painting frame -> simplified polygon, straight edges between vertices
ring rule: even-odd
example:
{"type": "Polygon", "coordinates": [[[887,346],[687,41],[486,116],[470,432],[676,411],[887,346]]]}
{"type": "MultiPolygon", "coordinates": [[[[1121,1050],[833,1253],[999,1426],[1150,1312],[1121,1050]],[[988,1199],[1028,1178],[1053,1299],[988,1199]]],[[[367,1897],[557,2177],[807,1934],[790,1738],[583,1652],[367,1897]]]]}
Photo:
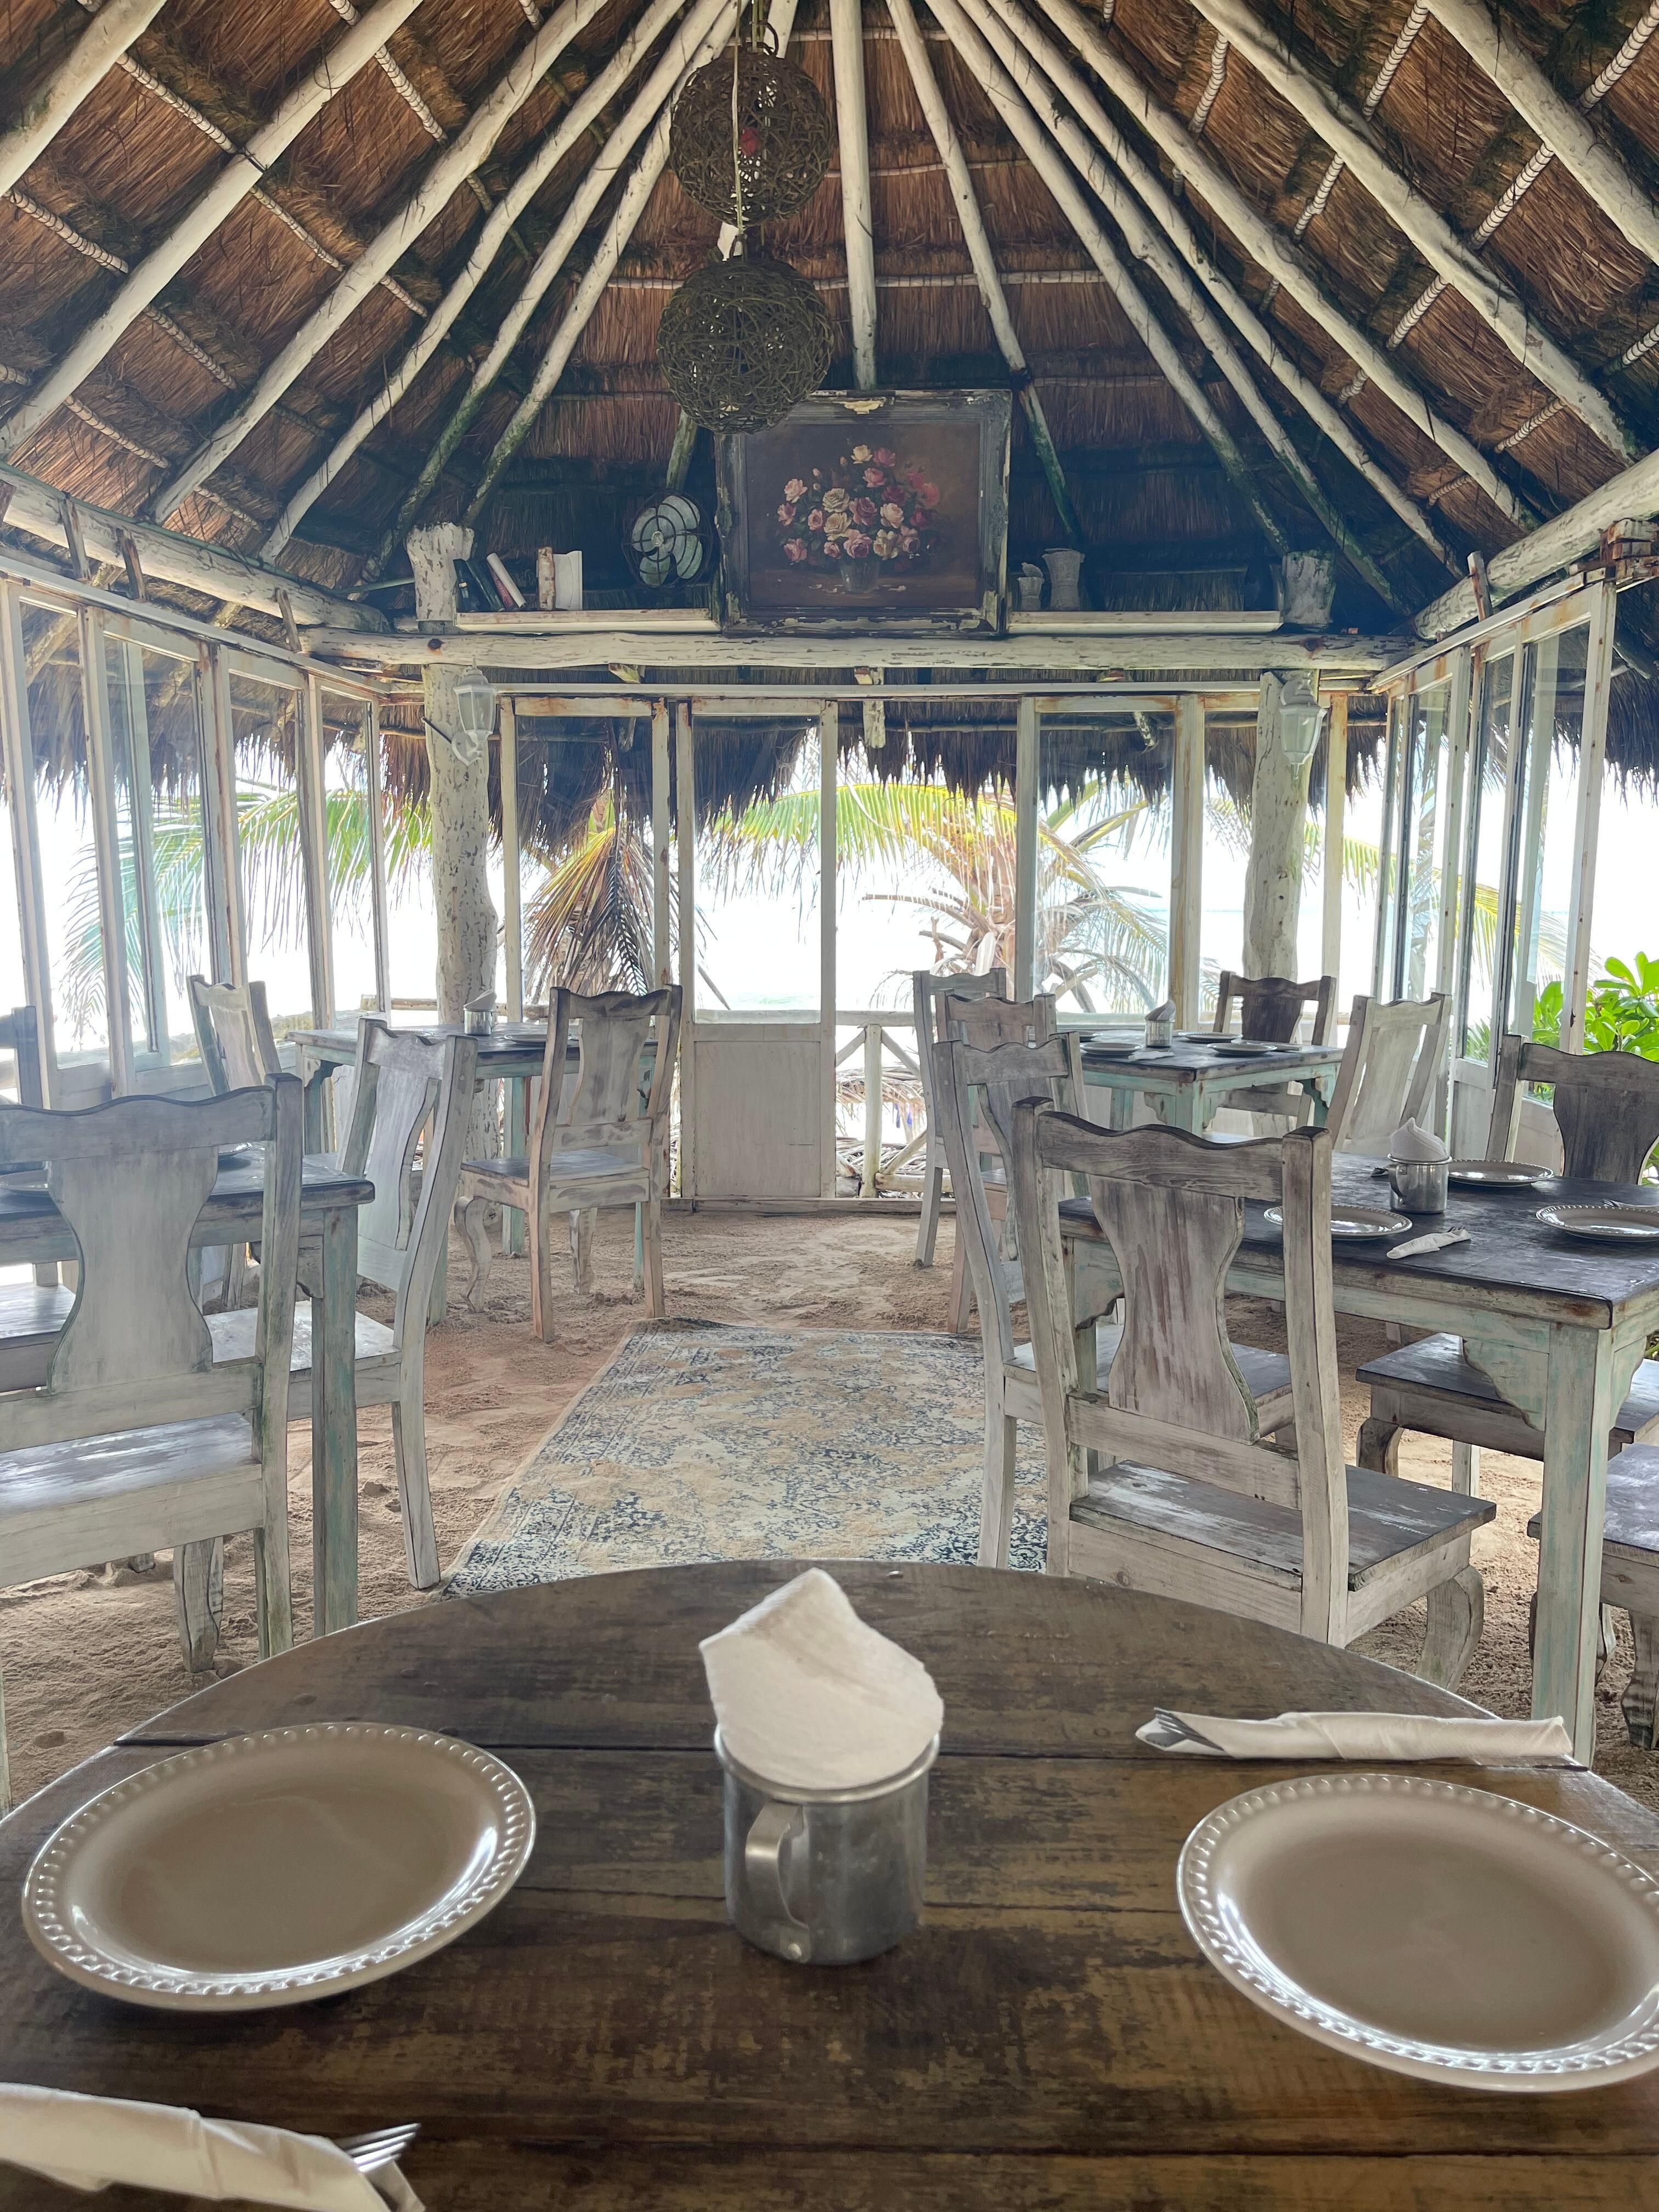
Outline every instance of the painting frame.
{"type": "Polygon", "coordinates": [[[760,635],[856,635],[876,631],[996,635],[1005,628],[1012,393],[1005,388],[938,391],[884,391],[813,393],[769,430],[716,440],[718,518],[722,548],[718,601],[722,629],[760,635]],[[808,537],[805,504],[780,499],[787,485],[820,474],[838,479],[855,446],[866,448],[878,477],[872,498],[854,484],[866,507],[887,489],[900,498],[902,521],[923,527],[884,529],[878,520],[848,541],[865,549],[858,562],[836,562],[822,534],[822,508],[808,537]],[[803,508],[798,524],[779,520],[791,504],[803,508]],[[811,550],[784,556],[790,543],[811,550]],[[930,492],[935,503],[925,509],[918,504],[930,492]]]}

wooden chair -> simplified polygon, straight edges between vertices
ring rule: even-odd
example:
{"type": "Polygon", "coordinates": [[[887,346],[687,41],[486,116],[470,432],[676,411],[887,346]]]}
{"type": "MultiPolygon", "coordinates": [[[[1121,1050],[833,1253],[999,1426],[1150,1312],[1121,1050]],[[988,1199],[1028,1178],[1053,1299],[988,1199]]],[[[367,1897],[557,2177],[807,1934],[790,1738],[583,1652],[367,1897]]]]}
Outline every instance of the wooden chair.
{"type": "Polygon", "coordinates": [[[937,1128],[936,1091],[933,1057],[938,1026],[937,1006],[946,994],[965,997],[988,995],[1007,999],[1007,973],[999,967],[982,975],[939,975],[927,970],[912,972],[915,1029],[926,1120],[926,1148],[915,1264],[929,1267],[933,1266],[939,1220],[947,1166],[943,1139],[937,1128]]]}
{"type": "MultiPolygon", "coordinates": [[[[283,1076],[269,1085],[195,1103],[136,1097],[76,1114],[19,1109],[0,1115],[0,1165],[46,1161],[48,1188],[79,1247],[81,1277],[76,1306],[52,1351],[45,1382],[0,1393],[0,1579],[10,1586],[99,1562],[251,1531],[254,1536],[261,1653],[287,1650],[292,1640],[287,1514],[288,1396],[299,1233],[303,1105],[299,1081],[283,1076]],[[219,1148],[248,1142],[266,1146],[260,1303],[244,1357],[216,1360],[210,1329],[190,1287],[187,1261],[192,1231],[217,1176],[219,1148]]],[[[0,1709],[0,1803],[5,1801],[3,1711],[0,1709]]]]}
{"type": "Polygon", "coordinates": [[[1437,992],[1424,1001],[1383,1002],[1362,995],[1353,1000],[1346,1043],[1327,1118],[1338,1151],[1384,1159],[1394,1132],[1410,1118],[1422,1122],[1431,1111],[1435,1086],[1444,1070],[1450,1008],[1447,995],[1437,992]]]}
{"type": "Polygon", "coordinates": [[[618,993],[588,998],[561,989],[552,994],[545,1056],[530,1129],[528,1154],[465,1161],[459,1178],[463,1221],[476,1263],[467,1303],[479,1307],[492,1258],[486,1224],[488,1206],[517,1206],[526,1213],[532,1278],[532,1328],[538,1338],[550,1340],[555,1215],[574,1215],[575,1285],[580,1291],[592,1288],[592,1236],[599,1209],[627,1206],[642,1208],[644,1292],[648,1317],[664,1314],[660,1208],[668,1169],[669,1115],[682,1007],[681,989],[672,987],[639,997],[618,993]],[[654,1037],[655,1054],[647,1097],[641,1103],[641,1066],[645,1050],[654,1037]],[[578,1067],[574,1079],[566,1080],[567,1047],[573,1023],[577,1026],[578,1067]]]}
{"type": "MultiPolygon", "coordinates": [[[[1217,1036],[1228,1033],[1232,1003],[1240,1005],[1240,1036],[1265,1042],[1288,1042],[1293,1039],[1305,1008],[1313,1006],[1311,1042],[1328,1044],[1333,1032],[1336,979],[1329,975],[1305,983],[1275,976],[1251,979],[1224,970],[1218,975],[1213,1029],[1217,1036]]],[[[1273,1116],[1296,1126],[1310,1120],[1314,1105],[1311,1086],[1299,1084],[1297,1087],[1261,1085],[1229,1094],[1227,1103],[1231,1109],[1273,1116]]]]}
{"type": "Polygon", "coordinates": [[[215,985],[198,974],[186,979],[191,1012],[200,1052],[212,1088],[216,1093],[258,1085],[281,1071],[281,1064],[269,1017],[264,984],[257,981],[240,985],[215,985]]]}
{"type": "MultiPolygon", "coordinates": [[[[1041,1423],[1042,1413],[1031,1344],[1017,1339],[1014,1309],[1025,1299],[1019,1268],[1005,1261],[1000,1247],[1000,1223],[992,1212],[981,1148],[992,1139],[1000,1159],[1007,1158],[1014,1103],[1023,1098],[1045,1097],[1070,1114],[1083,1097],[1079,1040],[1075,1033],[1061,1033],[1035,1043],[1012,1042],[986,1049],[948,1040],[938,1045],[936,1063],[941,1131],[955,1194],[957,1241],[963,1249],[979,1312],[986,1386],[985,1451],[979,1562],[1002,1568],[1008,1565],[1018,1421],[1041,1423]]],[[[1233,1346],[1233,1355],[1261,1401],[1273,1401],[1267,1427],[1289,1418],[1289,1361],[1275,1354],[1233,1346]]],[[[1109,1368],[1122,1332],[1103,1322],[1095,1329],[1096,1360],[1109,1368]]]]}
{"type": "Polygon", "coordinates": [[[1243,1144],[1215,1144],[1168,1128],[1105,1131],[1040,1101],[1014,1106],[1013,1176],[1048,1468],[1048,1566],[1251,1617],[1341,1646],[1424,1595],[1430,1604],[1421,1672],[1453,1686],[1476,1647],[1483,1612],[1482,1583],[1468,1562],[1471,1530],[1494,1513],[1490,1503],[1344,1466],[1330,1261],[1330,1133],[1322,1129],[1243,1144]],[[1226,1274],[1241,1240],[1247,1199],[1281,1206],[1294,1443],[1285,1449],[1262,1442],[1260,1408],[1224,1338],[1226,1274]],[[1081,1174],[1123,1283],[1123,1334],[1103,1387],[1081,1373],[1060,1232],[1057,1178],[1081,1174]]]}
{"type": "MultiPolygon", "coordinates": [[[[1571,1054],[1510,1034],[1501,1045],[1486,1149],[1488,1158],[1512,1158],[1522,1096],[1528,1085],[1550,1085],[1567,1177],[1623,1184],[1636,1183],[1659,1137],[1659,1065],[1627,1054],[1571,1054]]],[[[1479,1452],[1485,1448],[1541,1462],[1545,1433],[1468,1357],[1461,1338],[1441,1332],[1388,1352],[1358,1369],[1358,1379],[1370,1389],[1370,1415],[1359,1431],[1357,1455],[1362,1466],[1395,1471],[1401,1435],[1407,1431],[1441,1437],[1452,1443],[1454,1487],[1470,1494],[1479,1490],[1479,1452]]],[[[1642,1360],[1609,1431],[1610,1470],[1603,1567],[1603,1601],[1630,1612],[1638,1662],[1624,1705],[1632,1741],[1651,1748],[1656,1698],[1659,1698],[1659,1450],[1631,1451],[1659,1437],[1659,1360],[1642,1360]]]]}
{"type": "MultiPolygon", "coordinates": [[[[74,1306],[75,1293],[60,1281],[58,1263],[50,1261],[33,1267],[33,1283],[0,1284],[0,1389],[43,1383],[53,1344],[74,1306]]],[[[44,1106],[44,1082],[37,1012],[27,1003],[0,1019],[0,1049],[10,1050],[15,1059],[18,1107],[39,1110],[44,1106]]],[[[40,1181],[39,1164],[25,1164],[14,1172],[23,1183],[40,1181]]],[[[0,1109],[9,1108],[11,1102],[0,1100],[0,1109]]]]}
{"type": "MultiPolygon", "coordinates": [[[[942,1041],[965,1042],[983,1051],[1008,1043],[1036,1044],[1058,1033],[1054,997],[1041,994],[1028,1002],[1015,1001],[986,994],[949,991],[935,1000],[935,1049],[942,1041]]],[[[1015,1264],[1008,1245],[1012,1231],[1007,1222],[1007,1165],[995,1128],[981,1124],[975,1128],[981,1176],[1003,1251],[1005,1267],[1015,1264]]],[[[967,1334],[975,1290],[966,1264],[966,1243],[958,1225],[954,1247],[947,1322],[953,1334],[967,1334]]],[[[1079,1084],[1073,1102],[1080,1109],[1084,1096],[1079,1084]]],[[[975,1110],[970,1100],[966,1112],[971,1127],[975,1110]]]]}

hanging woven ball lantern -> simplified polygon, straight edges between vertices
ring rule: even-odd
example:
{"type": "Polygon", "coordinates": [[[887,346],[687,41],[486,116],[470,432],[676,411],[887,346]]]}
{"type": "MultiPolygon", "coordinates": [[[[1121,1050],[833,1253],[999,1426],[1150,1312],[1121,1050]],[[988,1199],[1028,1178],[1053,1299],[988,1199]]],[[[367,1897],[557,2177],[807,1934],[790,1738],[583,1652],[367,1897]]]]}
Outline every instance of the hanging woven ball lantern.
{"type": "Polygon", "coordinates": [[[718,434],[755,432],[780,420],[823,380],[832,357],[833,331],[829,313],[811,283],[787,264],[757,252],[707,264],[672,295],[662,313],[658,338],[658,358],[670,390],[691,421],[718,434]]]}
{"type": "Polygon", "coordinates": [[[787,217],[805,204],[827,174],[832,144],[830,119],[815,84],[797,64],[763,49],[740,45],[700,69],[688,82],[673,110],[668,160],[683,189],[697,204],[728,222],[745,228],[787,217]]]}

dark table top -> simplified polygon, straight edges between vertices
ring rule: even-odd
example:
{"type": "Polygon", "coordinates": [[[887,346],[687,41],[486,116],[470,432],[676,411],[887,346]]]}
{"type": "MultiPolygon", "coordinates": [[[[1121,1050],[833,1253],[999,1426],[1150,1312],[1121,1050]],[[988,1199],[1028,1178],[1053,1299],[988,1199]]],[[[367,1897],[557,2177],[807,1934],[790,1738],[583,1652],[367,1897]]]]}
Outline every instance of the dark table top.
{"type": "Polygon", "coordinates": [[[1141,1048],[1128,1054],[1104,1052],[1085,1042],[1080,1047],[1086,1069],[1095,1073],[1116,1068],[1181,1080],[1238,1071],[1241,1081],[1322,1072],[1339,1066],[1344,1054],[1340,1047],[1308,1043],[1266,1046],[1252,1055],[1219,1052],[1212,1043],[1179,1041],[1165,1049],[1141,1048]]]}
{"type": "MultiPolygon", "coordinates": [[[[243,1164],[222,1167],[198,1220],[193,1240],[199,1244],[216,1242],[213,1231],[258,1221],[264,1203],[264,1155],[255,1149],[243,1164]]],[[[374,1183],[365,1176],[343,1175],[331,1155],[307,1155],[303,1160],[301,1199],[302,1219],[341,1206],[360,1207],[373,1201],[374,1183]]],[[[56,1204],[45,1188],[0,1185],[0,1249],[17,1247],[50,1233],[58,1217],[56,1204]]]]}
{"type": "MultiPolygon", "coordinates": [[[[413,2188],[442,2212],[507,2212],[554,2204],[582,2211],[1056,2212],[1056,2208],[1363,2208],[1632,2205],[1647,2201],[1659,2153],[1659,2076],[1567,2095],[1477,2094],[1377,2070],[1313,2043],[1252,2007],[1203,1961],[1179,1916],[1174,1869],[1183,1838],[1218,1803],[1291,1770],[1158,1756],[1133,1739],[1154,1703],[1262,1716],[1293,1707],[1468,1711],[1451,1694],[1358,1656],[1252,1621],[1097,1584],[940,1565],[829,1562],[864,1617],[925,1662],[945,1702],[942,1752],[932,1778],[926,1916],[896,1950],[856,1968],[795,1968],[748,1948],[726,1923],[721,1892],[721,1790],[697,1643],[799,1569],[776,1560],[619,1573],[425,1607],[335,1634],[216,1684],[89,1761],[0,1824],[0,2078],[168,2102],[337,2136],[408,2118],[423,2129],[404,2163],[413,2188]],[[159,2013],[99,1998],[62,1978],[32,1950],[14,1901],[29,1858],[58,1821],[99,1790],[180,1746],[251,1729],[353,1717],[446,1730],[500,1752],[533,1794],[538,1834],[526,1876],[489,1919],[404,1972],[324,2003],[226,2017],[159,2013]]],[[[1559,1813],[1659,1869],[1659,1820],[1589,1772],[1462,1766],[1437,1771],[1559,1813]]],[[[70,2212],[67,2192],[0,2166],[0,2212],[70,2212]]],[[[163,2212],[159,2200],[115,2194],[106,2212],[163,2212]]]]}

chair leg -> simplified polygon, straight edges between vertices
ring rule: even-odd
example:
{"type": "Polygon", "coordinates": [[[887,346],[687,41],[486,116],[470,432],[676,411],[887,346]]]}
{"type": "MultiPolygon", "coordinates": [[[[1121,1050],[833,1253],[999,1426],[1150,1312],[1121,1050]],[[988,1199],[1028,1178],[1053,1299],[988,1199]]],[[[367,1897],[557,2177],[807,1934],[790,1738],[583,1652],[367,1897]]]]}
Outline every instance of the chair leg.
{"type": "Polygon", "coordinates": [[[933,1266],[943,1188],[944,1166],[932,1158],[930,1153],[924,1168],[921,1217],[919,1221],[915,1265],[930,1268],[933,1266]]]}
{"type": "Polygon", "coordinates": [[[422,1589],[435,1589],[441,1579],[424,1436],[423,1364],[417,1362],[404,1374],[399,1396],[392,1407],[394,1451],[405,1547],[406,1567],[412,1587],[422,1589]]]}
{"type": "Polygon", "coordinates": [[[1484,1583],[1478,1570],[1467,1566],[1429,1592],[1427,1602],[1428,1619],[1419,1671],[1423,1678],[1444,1688],[1456,1688],[1478,1646],[1484,1620],[1484,1583]]]}
{"type": "Polygon", "coordinates": [[[0,1679],[0,1817],[11,1810],[11,1802],[3,1692],[3,1681],[0,1679]]]}
{"type": "Polygon", "coordinates": [[[223,1590],[223,1540],[214,1538],[176,1547],[173,1557],[174,1597],[180,1640],[185,1662],[193,1673],[204,1671],[210,1667],[219,1642],[223,1590]]]}
{"type": "Polygon", "coordinates": [[[1455,1494],[1480,1496],[1480,1447],[1455,1441],[1452,1445],[1452,1490],[1455,1494]]]}
{"type": "Polygon", "coordinates": [[[1360,1426],[1356,1446],[1356,1464],[1361,1468],[1398,1476],[1399,1437],[1402,1432],[1400,1425],[1386,1418],[1371,1417],[1360,1426]]]}
{"type": "Polygon", "coordinates": [[[270,1511],[265,1524],[254,1531],[258,1644],[262,1659],[291,1650],[294,1639],[288,1525],[284,1502],[270,1511]]]}
{"type": "Polygon", "coordinates": [[[574,1216],[574,1287],[580,1293],[591,1293],[593,1286],[593,1243],[598,1209],[589,1208],[578,1211],[574,1216]]]}
{"type": "Polygon", "coordinates": [[[646,1314],[649,1319],[663,1318],[665,1313],[665,1295],[663,1269],[662,1232],[660,1200],[653,1197],[643,1207],[643,1250],[646,1314]]]}
{"type": "Polygon", "coordinates": [[[986,1413],[982,1504],[978,1559],[982,1567],[1005,1568],[1008,1564],[1011,1540],[1018,1423],[1005,1413],[1000,1399],[988,1390],[986,1413]]]}
{"type": "Polygon", "coordinates": [[[484,1302],[484,1291],[494,1256],[488,1232],[489,1201],[479,1197],[467,1200],[460,1208],[462,1230],[471,1249],[473,1264],[473,1274],[466,1292],[466,1303],[471,1310],[482,1310],[484,1302]]]}
{"type": "Polygon", "coordinates": [[[532,1334],[542,1341],[551,1341],[552,1315],[555,1293],[552,1273],[554,1255],[550,1231],[552,1224],[544,1207],[538,1206],[527,1214],[528,1248],[531,1267],[532,1310],[531,1321],[532,1334]]]}
{"type": "Polygon", "coordinates": [[[953,1334],[963,1335],[970,1334],[970,1318],[974,1304],[972,1285],[967,1271],[964,1235],[959,1221],[955,1232],[949,1303],[948,1326],[953,1334]]]}
{"type": "Polygon", "coordinates": [[[1647,1750],[1654,1749],[1656,1706],[1659,1705],[1659,1616],[1632,1613],[1628,1615],[1635,1648],[1635,1668],[1621,1699],[1621,1707],[1631,1744],[1647,1750]]]}

